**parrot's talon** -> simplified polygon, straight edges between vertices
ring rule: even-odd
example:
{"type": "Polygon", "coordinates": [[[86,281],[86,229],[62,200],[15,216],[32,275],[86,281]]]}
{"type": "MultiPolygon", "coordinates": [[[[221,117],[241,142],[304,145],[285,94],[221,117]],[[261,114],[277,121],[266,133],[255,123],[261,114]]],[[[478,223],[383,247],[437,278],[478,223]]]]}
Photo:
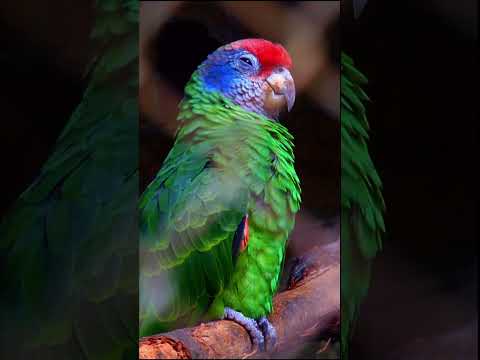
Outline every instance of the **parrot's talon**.
{"type": "Polygon", "coordinates": [[[263,334],[259,327],[259,324],[253,319],[247,317],[240,312],[227,307],[224,310],[224,319],[230,320],[234,321],[242,326],[246,329],[249,334],[252,341],[254,347],[258,347],[260,351],[265,351],[265,339],[263,334]]]}
{"type": "Polygon", "coordinates": [[[269,350],[273,349],[276,343],[277,339],[277,334],[275,328],[265,316],[262,316],[257,322],[264,336],[265,340],[265,348],[269,350]]]}

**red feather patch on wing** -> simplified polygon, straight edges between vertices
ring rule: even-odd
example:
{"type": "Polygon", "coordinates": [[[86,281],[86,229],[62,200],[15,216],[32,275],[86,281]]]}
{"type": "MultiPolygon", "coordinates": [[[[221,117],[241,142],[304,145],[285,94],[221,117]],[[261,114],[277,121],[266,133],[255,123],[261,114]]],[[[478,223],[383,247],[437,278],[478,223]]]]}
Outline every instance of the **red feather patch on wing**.
{"type": "Polygon", "coordinates": [[[272,68],[278,66],[282,66],[288,69],[292,66],[292,61],[289,54],[282,45],[273,43],[267,40],[261,39],[246,39],[235,41],[229,45],[234,49],[242,48],[254,54],[264,68],[272,68]]]}
{"type": "Polygon", "coordinates": [[[240,252],[243,252],[247,247],[249,239],[249,230],[248,219],[248,215],[246,215],[244,228],[243,231],[243,236],[240,245],[240,252]]]}

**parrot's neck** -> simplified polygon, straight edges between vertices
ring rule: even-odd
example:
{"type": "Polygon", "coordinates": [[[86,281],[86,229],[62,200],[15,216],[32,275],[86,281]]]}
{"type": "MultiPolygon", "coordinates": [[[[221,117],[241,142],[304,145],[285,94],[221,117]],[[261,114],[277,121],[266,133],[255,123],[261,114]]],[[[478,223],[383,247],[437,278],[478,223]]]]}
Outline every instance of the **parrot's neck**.
{"type": "Polygon", "coordinates": [[[185,89],[185,96],[180,105],[180,112],[177,118],[181,123],[177,131],[177,141],[185,139],[196,142],[204,141],[223,142],[231,140],[242,144],[258,141],[258,146],[264,146],[273,151],[279,150],[279,157],[285,156],[287,162],[293,166],[293,137],[283,125],[253,111],[249,111],[236,104],[220,93],[213,91],[206,91],[197,72],[195,71],[185,89]]]}

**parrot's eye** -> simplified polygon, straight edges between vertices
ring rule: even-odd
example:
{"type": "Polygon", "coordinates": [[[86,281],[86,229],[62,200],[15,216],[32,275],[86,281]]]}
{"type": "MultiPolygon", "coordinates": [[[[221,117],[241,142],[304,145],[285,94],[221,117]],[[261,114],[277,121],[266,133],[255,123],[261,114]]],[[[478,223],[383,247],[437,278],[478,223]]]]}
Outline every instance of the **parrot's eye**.
{"type": "Polygon", "coordinates": [[[249,75],[255,74],[257,71],[259,67],[258,61],[257,61],[256,57],[250,54],[246,54],[244,53],[237,57],[235,61],[235,67],[242,73],[249,75]]]}
{"type": "Polygon", "coordinates": [[[251,66],[253,65],[253,64],[250,58],[246,57],[241,57],[240,60],[245,63],[251,66]]]}

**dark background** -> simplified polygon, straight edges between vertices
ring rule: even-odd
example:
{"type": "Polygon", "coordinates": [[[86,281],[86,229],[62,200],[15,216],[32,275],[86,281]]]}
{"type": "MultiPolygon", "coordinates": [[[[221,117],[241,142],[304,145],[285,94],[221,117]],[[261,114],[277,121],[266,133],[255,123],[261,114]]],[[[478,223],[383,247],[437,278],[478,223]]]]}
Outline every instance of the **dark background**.
{"type": "Polygon", "coordinates": [[[352,56],[357,65],[370,79],[366,90],[373,102],[368,107],[368,115],[372,130],[371,153],[384,184],[387,234],[384,241],[384,249],[375,262],[371,290],[360,312],[360,319],[352,351],[354,359],[477,359],[477,256],[476,193],[478,188],[477,167],[477,105],[478,87],[474,41],[476,37],[476,14],[474,2],[416,1],[369,1],[359,20],[354,22],[351,16],[342,16],[342,49],[352,56]]]}
{"type": "Polygon", "coordinates": [[[89,35],[93,22],[93,8],[88,1],[59,1],[37,2],[25,0],[15,1],[7,0],[0,3],[0,41],[2,48],[0,52],[0,107],[1,111],[0,132],[0,163],[2,167],[0,182],[2,193],[0,201],[0,218],[33,180],[52,151],[56,140],[73,110],[80,101],[86,84],[82,75],[89,57],[90,43],[89,35]]]}

